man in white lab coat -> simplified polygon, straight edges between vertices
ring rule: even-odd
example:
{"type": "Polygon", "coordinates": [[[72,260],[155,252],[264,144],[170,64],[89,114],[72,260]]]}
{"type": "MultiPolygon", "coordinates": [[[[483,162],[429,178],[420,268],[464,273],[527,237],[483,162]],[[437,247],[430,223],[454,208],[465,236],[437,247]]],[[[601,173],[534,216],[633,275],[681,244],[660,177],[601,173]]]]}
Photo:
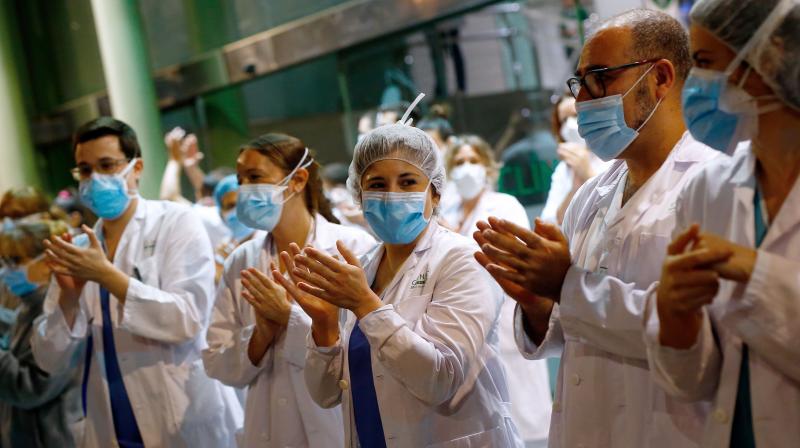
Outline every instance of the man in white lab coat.
{"type": "Polygon", "coordinates": [[[168,202],[146,200],[135,194],[144,164],[135,134],[128,125],[106,116],[79,127],[74,140],[75,176],[80,182],[81,199],[101,218],[94,230],[84,227],[89,243],[72,242],[68,235],[45,242],[47,259],[55,274],[47,295],[43,315],[35,322],[32,346],[36,361],[45,372],[56,373],[83,367],[83,402],[86,418],[85,433],[78,445],[90,447],[207,447],[234,446],[236,430],[241,426],[242,412],[233,390],[206,377],[200,354],[213,303],[214,259],[209,239],[201,223],[188,207],[168,202]]]}
{"type": "Polygon", "coordinates": [[[642,321],[647,302],[643,290],[658,278],[674,222],[675,191],[706,161],[719,154],[694,140],[685,130],[680,108],[681,88],[691,65],[686,32],[676,20],[656,11],[634,10],[606,21],[585,43],[576,77],[568,82],[577,102],[579,128],[592,151],[604,160],[616,159],[606,172],[589,181],[577,192],[565,215],[562,234],[555,226],[537,221],[535,233],[498,220],[490,220],[475,237],[483,247],[477,258],[519,304],[514,317],[518,347],[526,356],[536,359],[562,353],[562,359],[550,433],[550,447],[677,447],[698,445],[707,403],[683,403],[669,397],[653,383],[646,359],[642,321]]]}

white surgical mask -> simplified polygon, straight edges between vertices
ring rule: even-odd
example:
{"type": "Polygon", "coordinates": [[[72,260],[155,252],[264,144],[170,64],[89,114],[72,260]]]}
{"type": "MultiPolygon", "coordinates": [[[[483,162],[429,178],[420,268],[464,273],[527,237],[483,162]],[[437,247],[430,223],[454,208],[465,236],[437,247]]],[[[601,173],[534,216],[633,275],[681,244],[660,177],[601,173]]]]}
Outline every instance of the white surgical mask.
{"type": "Polygon", "coordinates": [[[472,199],[479,195],[485,186],[487,176],[486,169],[483,165],[472,163],[465,163],[454,168],[451,173],[450,178],[454,183],[460,196],[466,200],[472,199]]]}

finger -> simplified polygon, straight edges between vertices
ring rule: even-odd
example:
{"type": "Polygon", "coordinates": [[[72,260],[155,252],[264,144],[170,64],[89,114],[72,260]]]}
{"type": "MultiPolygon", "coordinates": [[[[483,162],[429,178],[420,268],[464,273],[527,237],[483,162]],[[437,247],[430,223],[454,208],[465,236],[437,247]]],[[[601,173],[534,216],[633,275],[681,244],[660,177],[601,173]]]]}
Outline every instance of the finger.
{"type": "Polygon", "coordinates": [[[295,284],[291,281],[285,277],[277,270],[273,270],[272,273],[274,281],[279,285],[284,288],[284,290],[298,302],[301,300],[298,296],[301,295],[295,284]]]}
{"type": "Polygon", "coordinates": [[[534,232],[528,229],[526,229],[518,225],[506,220],[497,220],[497,224],[492,226],[497,230],[511,234],[523,241],[527,245],[532,248],[541,245],[542,241],[542,237],[538,235],[534,232]]]}
{"type": "Polygon", "coordinates": [[[337,248],[339,252],[347,263],[352,266],[359,268],[361,268],[361,265],[358,259],[345,245],[340,239],[337,243],[337,248]]]}
{"type": "Polygon", "coordinates": [[[473,239],[478,243],[479,247],[483,245],[488,243],[488,242],[483,236],[482,231],[478,230],[480,231],[475,231],[473,234],[473,239]]]}
{"type": "Polygon", "coordinates": [[[303,293],[309,294],[326,302],[331,303],[335,305],[335,303],[331,301],[332,297],[323,289],[317,287],[304,282],[298,283],[298,287],[303,293]]]}
{"type": "Polygon", "coordinates": [[[486,266],[487,271],[497,280],[503,279],[519,284],[525,284],[525,278],[520,274],[516,272],[503,267],[494,263],[492,263],[486,266]]]}
{"type": "Polygon", "coordinates": [[[330,274],[337,274],[343,272],[342,266],[342,262],[338,261],[326,253],[314,248],[309,247],[305,249],[306,256],[311,259],[315,261],[319,264],[324,267],[332,273],[330,274]]]}
{"type": "Polygon", "coordinates": [[[674,306],[679,310],[685,312],[690,312],[695,311],[702,307],[711,303],[718,292],[718,288],[688,288],[674,291],[671,296],[671,300],[674,301],[674,306]]]}
{"type": "Polygon", "coordinates": [[[476,222],[476,225],[480,232],[481,231],[486,230],[491,228],[491,226],[485,221],[481,221],[483,220],[476,222]]]}
{"type": "Polygon", "coordinates": [[[293,257],[301,254],[302,252],[301,248],[295,243],[290,243],[289,250],[290,248],[290,254],[293,257]]]}
{"type": "Polygon", "coordinates": [[[697,239],[699,232],[699,224],[694,224],[677,236],[668,246],[668,255],[677,255],[683,253],[691,242],[697,239]]]}
{"type": "Polygon", "coordinates": [[[482,252],[479,251],[474,253],[474,256],[476,260],[481,266],[485,268],[490,264],[491,264],[491,260],[482,252]]]}
{"type": "Polygon", "coordinates": [[[280,255],[281,259],[283,262],[287,272],[292,282],[297,283],[295,276],[293,274],[293,270],[296,268],[292,257],[284,250],[280,255]]]}
{"type": "Polygon", "coordinates": [[[75,260],[73,255],[64,249],[62,246],[54,244],[51,242],[47,242],[45,245],[46,251],[55,259],[57,259],[63,263],[75,264],[75,260]]]}
{"type": "Polygon", "coordinates": [[[535,233],[545,237],[549,240],[563,243],[567,243],[567,238],[559,228],[559,227],[551,223],[544,221],[539,218],[536,218],[535,223],[535,233]]]}
{"type": "Polygon", "coordinates": [[[97,249],[102,249],[102,246],[94,231],[91,228],[84,224],[82,227],[83,231],[88,235],[90,242],[90,247],[97,249]]]}
{"type": "Polygon", "coordinates": [[[678,287],[697,287],[705,285],[717,285],[719,281],[719,274],[713,270],[703,270],[699,271],[693,271],[683,272],[674,279],[674,284],[678,287]]]}
{"type": "Polygon", "coordinates": [[[513,236],[492,230],[487,230],[482,233],[483,237],[490,245],[509,253],[520,255],[527,255],[529,251],[529,247],[524,242],[513,236]]]}
{"type": "Polygon", "coordinates": [[[260,298],[266,298],[271,296],[271,291],[268,289],[257,279],[255,277],[246,275],[246,270],[242,274],[242,286],[252,294],[260,298]]]}
{"type": "Polygon", "coordinates": [[[722,262],[727,260],[732,256],[732,252],[728,250],[697,249],[690,252],[672,256],[668,262],[669,266],[673,271],[680,270],[688,270],[695,269],[722,262]]]}
{"type": "Polygon", "coordinates": [[[311,258],[310,255],[300,255],[295,258],[295,263],[307,271],[312,272],[324,278],[334,278],[342,273],[332,271],[320,262],[313,258],[311,258]]]}
{"type": "Polygon", "coordinates": [[[518,271],[524,271],[530,268],[520,257],[499,249],[489,244],[487,244],[481,247],[484,254],[494,262],[499,263],[518,271]]]}
{"type": "Polygon", "coordinates": [[[258,282],[266,288],[271,290],[275,290],[276,285],[269,276],[257,269],[253,268],[249,268],[246,272],[247,272],[254,278],[258,280],[258,282]]]}
{"type": "Polygon", "coordinates": [[[293,272],[297,278],[304,282],[316,287],[326,290],[332,289],[330,283],[323,277],[315,273],[296,268],[293,272]]]}
{"type": "Polygon", "coordinates": [[[55,238],[51,243],[54,248],[55,253],[63,253],[68,254],[79,255],[81,250],[74,245],[65,241],[60,238],[55,238]]]}

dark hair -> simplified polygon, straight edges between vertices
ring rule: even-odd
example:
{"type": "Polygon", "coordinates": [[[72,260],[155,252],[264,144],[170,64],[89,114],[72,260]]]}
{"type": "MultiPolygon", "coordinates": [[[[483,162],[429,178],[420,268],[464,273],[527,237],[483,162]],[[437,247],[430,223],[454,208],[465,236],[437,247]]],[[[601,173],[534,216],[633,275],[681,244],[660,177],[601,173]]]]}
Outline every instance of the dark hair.
{"type": "Polygon", "coordinates": [[[90,121],[84,124],[77,129],[73,137],[73,153],[77,148],[78,144],[86,142],[110,135],[117,136],[119,140],[121,149],[127,159],[130,160],[141,157],[141,149],[135,133],[131,127],[125,123],[112,117],[104,116],[90,121]]]}
{"type": "Polygon", "coordinates": [[[670,60],[675,69],[678,80],[682,82],[686,79],[692,66],[688,33],[678,20],[663,12],[648,9],[636,8],[619,14],[601,23],[593,35],[604,29],[616,27],[630,28],[632,35],[631,49],[633,53],[632,57],[637,60],[644,60],[654,58],[662,58],[670,60]]]}
{"type": "Polygon", "coordinates": [[[426,131],[432,130],[437,132],[443,141],[447,141],[450,137],[454,135],[454,130],[448,118],[450,110],[448,106],[441,104],[436,104],[431,106],[430,113],[418,123],[418,127],[423,130],[426,131]]]}
{"type": "MultiPolygon", "coordinates": [[[[244,145],[240,149],[240,153],[252,149],[267,157],[271,162],[288,174],[301,163],[306,147],[306,145],[299,139],[285,134],[272,133],[262,135],[244,145]]],[[[309,173],[308,181],[304,189],[304,197],[307,208],[311,214],[319,213],[330,222],[340,224],[339,220],[334,216],[329,202],[323,193],[322,182],[319,174],[321,166],[314,160],[306,169],[309,173]]],[[[308,157],[313,158],[314,154],[309,150],[308,157]]]]}

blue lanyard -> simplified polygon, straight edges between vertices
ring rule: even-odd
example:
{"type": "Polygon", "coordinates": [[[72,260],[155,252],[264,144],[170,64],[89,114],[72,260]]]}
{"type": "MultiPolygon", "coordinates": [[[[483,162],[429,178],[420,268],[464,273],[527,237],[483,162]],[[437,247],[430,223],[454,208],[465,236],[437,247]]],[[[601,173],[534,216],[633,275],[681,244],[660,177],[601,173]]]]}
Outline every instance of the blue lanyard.
{"type": "Polygon", "coordinates": [[[373,378],[370,347],[367,339],[356,322],[350,336],[348,347],[348,364],[350,375],[353,411],[358,439],[361,447],[366,448],[386,448],[386,443],[373,378]]]}

